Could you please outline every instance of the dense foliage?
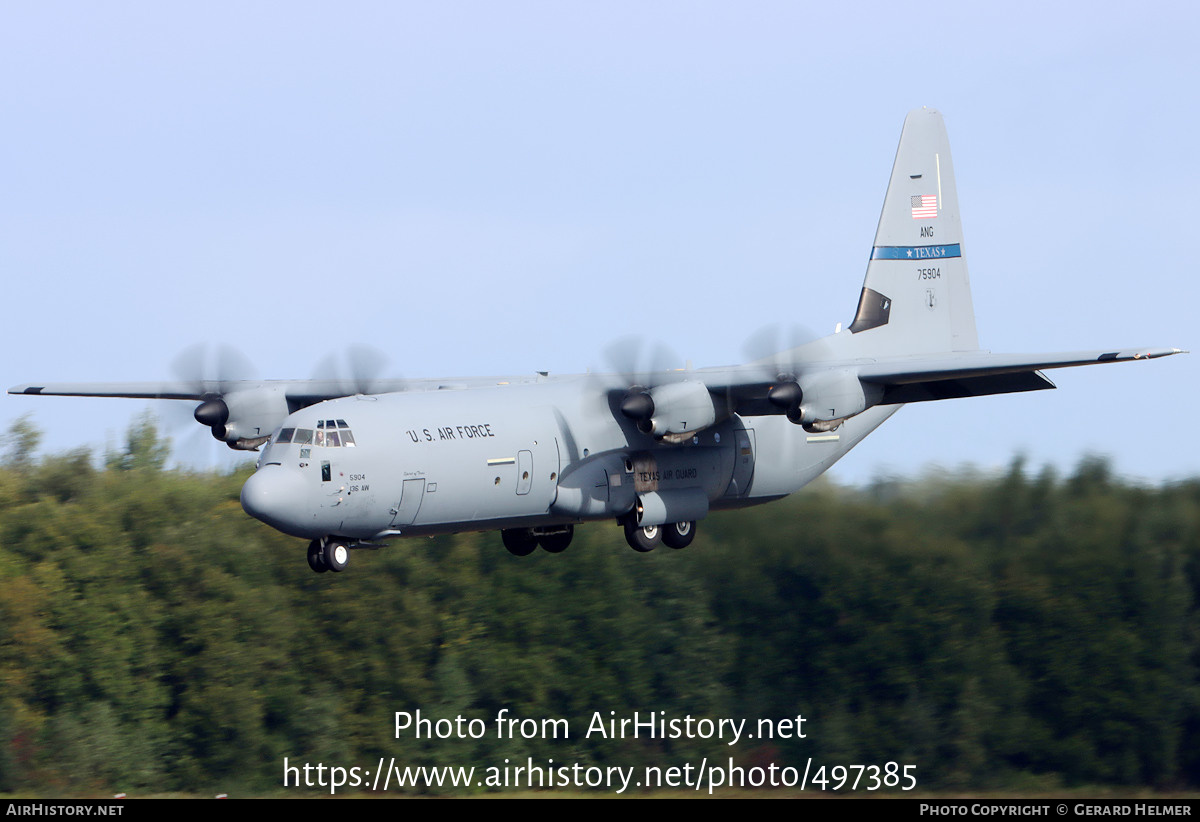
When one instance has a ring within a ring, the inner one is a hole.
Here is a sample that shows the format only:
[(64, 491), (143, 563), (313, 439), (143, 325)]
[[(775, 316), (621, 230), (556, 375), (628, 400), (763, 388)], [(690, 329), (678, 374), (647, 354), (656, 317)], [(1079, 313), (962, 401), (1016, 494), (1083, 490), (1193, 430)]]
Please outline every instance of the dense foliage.
[[(709, 756), (759, 763), (915, 763), (922, 787), (1019, 787), (1088, 784), (1165, 787), (1200, 786), (1200, 480), (1150, 489), (1121, 481), (1101, 461), (1085, 461), (1068, 477), (1028, 472), (1019, 461), (1003, 477), (961, 476), (885, 482), (861, 491), (820, 484), (780, 504), (709, 517), (691, 549), (640, 555), (628, 550), (615, 526), (583, 525), (566, 554), (512, 558), (493, 533), (396, 543), (377, 552), (358, 552), (347, 573), (315, 575), (304, 562), (304, 545), (245, 517), (237, 499), (243, 478), (165, 470), (166, 450), (146, 420), (134, 425), (125, 449), (96, 466), (86, 451), (36, 458), (37, 432), (24, 421), (9, 431), (0, 487), (0, 790), (70, 791), (267, 790), (280, 786), (282, 759), (373, 765), (380, 755), (410, 764), (489, 764), (506, 757), (604, 764), (679, 764)], [(806, 740), (748, 741), (583, 739), (594, 712), (666, 711), (666, 717), (808, 717)], [(572, 739), (395, 739), (392, 712), (418, 709), (430, 717), (561, 717), (570, 720)]]

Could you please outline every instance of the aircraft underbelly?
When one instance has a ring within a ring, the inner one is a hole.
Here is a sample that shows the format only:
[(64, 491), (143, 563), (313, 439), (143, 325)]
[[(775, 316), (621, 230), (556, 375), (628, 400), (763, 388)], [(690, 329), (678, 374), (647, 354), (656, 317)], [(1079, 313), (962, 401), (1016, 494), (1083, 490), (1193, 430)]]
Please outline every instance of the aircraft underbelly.
[(737, 420), (731, 420), (700, 432), (685, 443), (673, 444), (655, 441), (652, 437), (621, 432), (607, 440), (579, 438), (608, 447), (599, 453), (581, 452), (585, 455), (564, 467), (551, 513), (580, 520), (619, 517), (634, 511), (656, 509), (668, 516), (674, 511), (687, 511), (690, 519), (702, 517), (710, 502), (730, 492), (734, 477), (740, 478), (742, 489), (747, 488), (753, 472), (753, 457), (749, 456), (744, 464), (736, 465), (739, 444), (751, 441)]
[(795, 492), (827, 470), (902, 406), (875, 406), (848, 420), (832, 432), (808, 432), (801, 426), (790, 423), (785, 417), (756, 417), (754, 431), (757, 453), (773, 455), (771, 459), (759, 460), (756, 465), (748, 497), (755, 500), (763, 498), (772, 499)]

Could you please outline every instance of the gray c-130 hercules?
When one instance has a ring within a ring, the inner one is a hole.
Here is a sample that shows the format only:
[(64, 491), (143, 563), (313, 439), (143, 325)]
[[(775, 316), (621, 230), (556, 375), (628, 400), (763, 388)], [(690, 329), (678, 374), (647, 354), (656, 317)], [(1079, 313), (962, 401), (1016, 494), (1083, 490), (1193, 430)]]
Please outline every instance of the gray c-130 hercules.
[(194, 417), (233, 448), (261, 451), (256, 470), (242, 488), (244, 511), (282, 532), (309, 540), (308, 563), (316, 572), (345, 570), (352, 547), (375, 547), (386, 538), (499, 529), (506, 549), (523, 557), (539, 547), (556, 554), (569, 546), (576, 523), (615, 518), (633, 549), (685, 548), (708, 512), (763, 503), (792, 494), (826, 470), (906, 403), (1054, 388), (1044, 369), (1170, 356), (1180, 349), (1154, 348), (1027, 355), (990, 353), (978, 344), (948, 140), (940, 113), (918, 108), (906, 117), (854, 320), (829, 336), (738, 366), (601, 375), (378, 381), (368, 394), (335, 380), (25, 385), (9, 393), (200, 400)]

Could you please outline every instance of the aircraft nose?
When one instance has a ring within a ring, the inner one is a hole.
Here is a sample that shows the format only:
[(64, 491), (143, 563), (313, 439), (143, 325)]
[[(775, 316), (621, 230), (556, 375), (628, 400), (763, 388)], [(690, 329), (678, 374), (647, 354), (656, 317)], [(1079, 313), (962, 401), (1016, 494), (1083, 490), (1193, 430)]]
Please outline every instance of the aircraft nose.
[(297, 536), (309, 536), (302, 531), (305, 490), (302, 478), (278, 465), (267, 465), (256, 471), (244, 484), (241, 493), (241, 504), (247, 514), (285, 533)]

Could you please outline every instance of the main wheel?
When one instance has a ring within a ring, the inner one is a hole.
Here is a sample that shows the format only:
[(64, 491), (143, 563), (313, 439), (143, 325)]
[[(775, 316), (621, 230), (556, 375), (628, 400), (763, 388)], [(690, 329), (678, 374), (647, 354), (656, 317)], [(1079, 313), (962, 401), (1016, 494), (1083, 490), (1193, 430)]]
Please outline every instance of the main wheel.
[(325, 564), (323, 551), (323, 547), (320, 540), (313, 540), (308, 547), (307, 556), (308, 563), (313, 572), (322, 573), (328, 570)]
[(568, 547), (572, 540), (573, 536), (573, 526), (567, 525), (565, 531), (538, 536), (538, 541), (544, 551), (554, 554), (561, 553)]
[(501, 535), (504, 546), (511, 554), (522, 557), (527, 556), (538, 547), (538, 539), (530, 528), (517, 528), (502, 530)]
[(341, 572), (347, 567), (349, 559), (349, 549), (346, 544), (333, 540), (329, 540), (324, 547), (323, 556), (324, 562), (328, 570), (336, 572)]
[(643, 553), (652, 551), (662, 542), (663, 530), (659, 525), (640, 527), (631, 521), (625, 524), (625, 537), (628, 544), (636, 551)]
[(690, 545), (696, 534), (695, 521), (670, 523), (663, 526), (662, 543), (673, 549), (682, 549)]

